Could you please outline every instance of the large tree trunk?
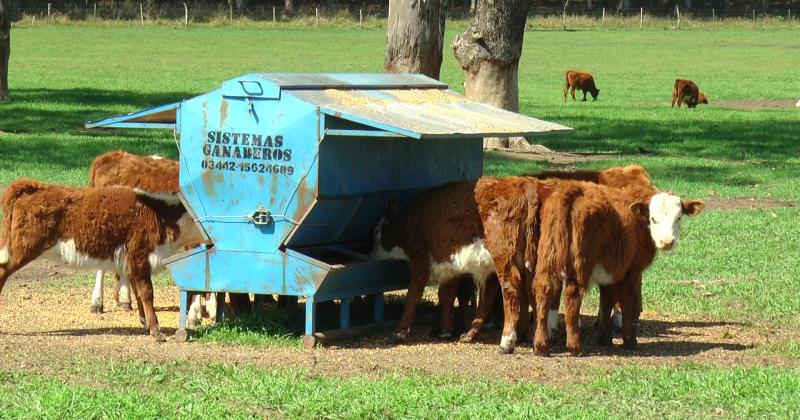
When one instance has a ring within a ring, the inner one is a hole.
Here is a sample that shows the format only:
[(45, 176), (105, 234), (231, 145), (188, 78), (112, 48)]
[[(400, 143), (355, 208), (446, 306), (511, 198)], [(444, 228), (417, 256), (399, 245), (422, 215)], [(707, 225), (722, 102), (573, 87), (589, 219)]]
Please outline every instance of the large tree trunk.
[[(477, 2), (476, 14), (467, 30), (456, 38), (453, 45), (454, 53), (465, 74), (465, 93), (468, 98), (515, 112), (519, 110), (518, 89), (518, 65), (522, 50), (524, 32), (530, 0), (486, 0)], [(488, 147), (509, 147), (508, 139), (489, 141)], [(516, 139), (515, 144), (520, 145), (527, 142)]]
[(0, 101), (6, 101), (10, 100), (8, 89), (8, 72), (10, 53), (10, 39), (11, 17), (11, 0), (0, 0)]
[(438, 80), (443, 56), (443, 41), (447, 4), (447, 0), (390, 0), (389, 7), (387, 38), (387, 43), (384, 68), (386, 73), (421, 73)]

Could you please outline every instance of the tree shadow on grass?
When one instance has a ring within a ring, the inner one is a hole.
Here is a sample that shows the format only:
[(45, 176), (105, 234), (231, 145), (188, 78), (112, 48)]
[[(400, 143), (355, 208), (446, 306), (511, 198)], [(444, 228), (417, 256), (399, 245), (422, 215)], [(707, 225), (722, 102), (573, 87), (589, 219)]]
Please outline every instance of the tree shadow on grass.
[[(84, 122), (99, 119), (110, 115), (141, 110), (190, 98), (197, 95), (196, 93), (182, 92), (142, 92), (106, 90), (91, 88), (75, 88), (73, 89), (22, 89), (14, 90), (12, 103), (0, 104), (0, 131), (15, 133), (31, 133), (68, 132), (83, 129)], [(88, 136), (93, 136), (92, 132), (82, 132)]]

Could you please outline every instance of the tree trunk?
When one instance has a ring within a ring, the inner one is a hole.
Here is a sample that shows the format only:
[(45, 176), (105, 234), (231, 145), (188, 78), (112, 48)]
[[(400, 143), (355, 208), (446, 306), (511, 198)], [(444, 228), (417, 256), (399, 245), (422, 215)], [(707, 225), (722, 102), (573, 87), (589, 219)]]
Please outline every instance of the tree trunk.
[(293, 0), (284, 0), (284, 14), (287, 18), (288, 17), (292, 16), (293, 12)]
[(421, 73), (438, 80), (443, 56), (443, 41), (447, 4), (447, 0), (390, 0), (388, 21), (387, 40), (384, 69), (386, 73)]
[(10, 53), (10, 39), (11, 17), (11, 0), (0, 0), (0, 101), (10, 101), (8, 89), (8, 72)]
[[(455, 56), (465, 73), (465, 96), (473, 100), (516, 112), (519, 108), (518, 91), (518, 65), (522, 50), (524, 32), (530, 1), (524, 0), (486, 0), (478, 2), (475, 16), (466, 31), (455, 39), (453, 46)], [(492, 147), (508, 147), (509, 139), (491, 140), (487, 146)], [(514, 143), (519, 144), (518, 138)]]

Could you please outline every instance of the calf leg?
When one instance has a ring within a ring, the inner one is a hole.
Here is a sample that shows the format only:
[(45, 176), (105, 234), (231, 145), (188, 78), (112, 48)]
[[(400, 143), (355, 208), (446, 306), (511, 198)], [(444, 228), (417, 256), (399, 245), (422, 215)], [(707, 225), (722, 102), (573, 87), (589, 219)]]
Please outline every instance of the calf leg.
[(628, 282), (624, 287), (620, 301), (622, 308), (622, 326), (623, 348), (628, 349), (632, 349), (636, 347), (637, 343), (635, 328), (633, 321), (634, 317), (634, 313), (635, 285)]
[(425, 263), (416, 262), (411, 264), (411, 280), (406, 299), (403, 313), (392, 337), (393, 341), (404, 341), (408, 338), (416, 309), (422, 297), (426, 285), (430, 276), (430, 267)]
[(481, 330), (486, 319), (489, 315), (490, 311), (500, 289), (498, 280), (496, 276), (492, 275), (485, 281), (478, 300), (476, 308), (476, 312), (469, 330), (460, 336), (460, 342), (472, 342), (477, 334)]
[(600, 286), (600, 306), (598, 316), (599, 335), (598, 336), (598, 344), (602, 346), (608, 346), (612, 344), (612, 325), (611, 313), (615, 303), (614, 294), (610, 289), (610, 287)]
[(135, 284), (136, 293), (144, 309), (139, 313), (144, 312), (145, 323), (145, 327), (157, 341), (165, 341), (164, 335), (160, 332), (160, 328), (154, 307), (153, 298), (153, 288), (150, 273), (150, 267), (148, 262), (140, 265), (128, 263), (131, 270), (129, 273), (131, 284)]
[(498, 267), (506, 267), (503, 271), (498, 273), (503, 298), (504, 314), (504, 323), (500, 346), (501, 352), (506, 353), (513, 353), (518, 339), (518, 334), (517, 330), (520, 325), (522, 304), (527, 305), (527, 292), (523, 287), (521, 274), (517, 267), (509, 263), (502, 265)]
[(582, 90), (583, 94), (582, 102), (583, 101), (587, 101), (587, 100), (586, 96), (587, 92), (586, 90)]
[(562, 292), (562, 281), (557, 281), (551, 284), (552, 288), (550, 295), (551, 298), (547, 318), (547, 326), (549, 335), (554, 336), (558, 329), (558, 316), (560, 305), (560, 299)]
[(190, 293), (191, 297), (190, 296), (191, 302), (187, 315), (187, 328), (194, 329), (200, 326), (202, 321), (202, 310), (201, 301), (202, 293)]
[(567, 100), (567, 96), (568, 92), (570, 85), (569, 87), (569, 82), (567, 81), (565, 86), (563, 94), (563, 99), (565, 103)]
[(532, 285), (536, 303), (534, 346), (534, 354), (541, 356), (549, 356), (548, 314), (549, 310), (552, 306), (553, 292), (553, 283), (546, 272), (537, 272), (536, 276)]
[(91, 301), (90, 312), (95, 313), (102, 313), (104, 309), (103, 306), (104, 295), (103, 284), (104, 274), (105, 274), (104, 270), (98, 270), (96, 275), (96, 279), (94, 287), (92, 291), (91, 297)]
[(457, 277), (444, 284), (441, 284), (438, 290), (438, 294), (440, 311), (440, 330), (437, 336), (442, 339), (448, 339), (452, 338), (452, 333), (454, 325), (454, 321), (452, 315), (454, 303), (460, 283), (465, 278), (461, 277)]
[(118, 306), (120, 308), (127, 311), (132, 311), (131, 298), (131, 294), (130, 290), (129, 283), (126, 278), (124, 281), (119, 275), (120, 274), (115, 273), (115, 299)]
[(567, 339), (567, 348), (573, 356), (582, 356), (582, 351), (579, 321), (580, 313), (580, 309), (584, 292), (583, 288), (578, 285), (576, 281), (568, 279), (564, 288), (565, 310), (565, 319)]
[(575, 101), (576, 100), (575, 93), (576, 87), (574, 84), (571, 88), (571, 93), (570, 91), (573, 100)]

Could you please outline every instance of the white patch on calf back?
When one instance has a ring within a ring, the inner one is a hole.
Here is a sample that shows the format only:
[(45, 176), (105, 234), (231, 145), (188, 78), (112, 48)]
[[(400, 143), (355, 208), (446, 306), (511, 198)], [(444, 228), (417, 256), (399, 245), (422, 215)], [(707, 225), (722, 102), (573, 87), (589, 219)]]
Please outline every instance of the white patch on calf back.
[(160, 160), (164, 159), (164, 158), (156, 154), (152, 155), (149, 157), (154, 160)]
[(7, 248), (2, 248), (4, 249), (0, 249), (0, 264), (5, 264), (9, 262), (10, 260), (10, 256)]
[(431, 283), (438, 284), (442, 284), (462, 274), (470, 274), (478, 287), (482, 288), (485, 281), (488, 276), (495, 272), (495, 265), (493, 260), (487, 249), (485, 248), (483, 239), (477, 237), (472, 243), (461, 248), (451, 255), (446, 262), (431, 262)]
[(593, 268), (589, 282), (593, 284), (597, 284), (603, 286), (607, 286), (613, 284), (613, 279), (611, 275), (599, 264)]
[(111, 259), (98, 259), (77, 250), (74, 238), (67, 240), (58, 240), (54, 246), (43, 253), (43, 257), (63, 262), (69, 265), (80, 267), (89, 268), (119, 273), (123, 264), (124, 248), (120, 247), (115, 250), (114, 255)]

